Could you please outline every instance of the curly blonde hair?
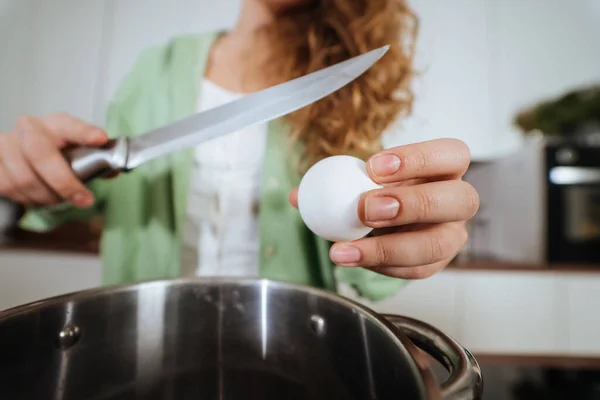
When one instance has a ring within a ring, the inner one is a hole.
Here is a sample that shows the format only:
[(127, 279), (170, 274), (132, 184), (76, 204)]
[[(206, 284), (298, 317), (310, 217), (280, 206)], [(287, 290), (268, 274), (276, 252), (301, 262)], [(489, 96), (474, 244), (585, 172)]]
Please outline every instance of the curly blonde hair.
[(321, 100), (286, 117), (292, 128), (292, 136), (304, 144), (304, 161), (309, 165), (325, 157), (342, 154), (350, 154), (365, 159), (381, 149), (381, 135), (389, 125), (399, 117), (405, 117), (411, 114), (413, 99), (410, 83), (413, 73), (414, 48), (418, 29), (418, 19), (404, 0), (318, 0), (283, 13), (265, 31), (274, 55), (267, 63), (281, 78), (292, 79), (385, 45), (391, 45), (388, 53), (368, 71), (350, 84)]

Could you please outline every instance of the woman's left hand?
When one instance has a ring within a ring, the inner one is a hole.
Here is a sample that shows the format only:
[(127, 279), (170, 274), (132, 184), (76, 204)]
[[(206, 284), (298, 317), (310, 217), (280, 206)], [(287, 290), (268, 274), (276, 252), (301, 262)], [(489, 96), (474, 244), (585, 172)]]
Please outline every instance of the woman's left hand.
[[(479, 208), (479, 198), (475, 189), (462, 179), (470, 163), (470, 151), (463, 142), (453, 139), (440, 139), (387, 149), (368, 159), (367, 169), (371, 179), (385, 187), (364, 193), (359, 203), (358, 215), (365, 225), (375, 228), (370, 236), (348, 243), (335, 243), (330, 250), (331, 260), (338, 265), (348, 267), (364, 267), (388, 276), (407, 279), (422, 279), (430, 276), (445, 268), (464, 246), (467, 240), (466, 221), (473, 217)], [(290, 195), (291, 204), (297, 207), (297, 188)]]

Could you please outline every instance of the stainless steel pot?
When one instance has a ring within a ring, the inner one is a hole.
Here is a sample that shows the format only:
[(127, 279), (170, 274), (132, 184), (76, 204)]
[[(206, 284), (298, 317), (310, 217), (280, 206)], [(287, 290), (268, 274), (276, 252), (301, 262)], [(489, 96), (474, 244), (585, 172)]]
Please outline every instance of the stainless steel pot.
[[(400, 316), (381, 316), (358, 304), (328, 292), (302, 286), (263, 280), (209, 279), (147, 282), (126, 286), (103, 288), (66, 295), (19, 307), (0, 313), (0, 399), (217, 399), (479, 399), (482, 392), (482, 377), (477, 363), (470, 353), (453, 340), (427, 324)], [(440, 385), (435, 379), (426, 356), (417, 346), (437, 359), (451, 372), (449, 378)]]

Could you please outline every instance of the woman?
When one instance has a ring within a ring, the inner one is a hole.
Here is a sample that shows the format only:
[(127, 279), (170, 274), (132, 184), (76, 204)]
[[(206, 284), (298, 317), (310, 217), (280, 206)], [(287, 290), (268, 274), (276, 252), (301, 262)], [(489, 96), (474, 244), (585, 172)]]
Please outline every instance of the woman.
[[(110, 136), (133, 136), (234, 99), (238, 97), (305, 74), (387, 44), (393, 45), (387, 55), (359, 79), (319, 102), (273, 123), (252, 127), (205, 144), (192, 150), (157, 160), (112, 180), (95, 180), (87, 189), (74, 178), (58, 150), (70, 144), (102, 145), (108, 138), (105, 132), (66, 115), (18, 120), (14, 131), (0, 137), (0, 194), (28, 205), (49, 206), (68, 199), (72, 206), (32, 208), (20, 223), (27, 229), (45, 231), (71, 219), (103, 214), (102, 252), (105, 284), (111, 284), (184, 275), (243, 275), (290, 281), (336, 290), (338, 283), (349, 284), (367, 299), (380, 300), (396, 292), (406, 279), (425, 278), (445, 267), (466, 242), (465, 221), (473, 216), (478, 206), (477, 193), (461, 179), (469, 164), (469, 150), (457, 140), (438, 140), (381, 151), (380, 136), (394, 119), (408, 115), (413, 101), (409, 86), (412, 70), (412, 47), (416, 23), (404, 0), (245, 0), (236, 26), (225, 34), (214, 33), (176, 38), (167, 45), (145, 51), (123, 82), (109, 109), (106, 130)], [(292, 203), (296, 207), (296, 189), (303, 171), (315, 161), (334, 154), (355, 154), (367, 160), (370, 176), (386, 188), (364, 194), (357, 211), (364, 223), (379, 229), (370, 237), (350, 243), (329, 243), (309, 233)]]

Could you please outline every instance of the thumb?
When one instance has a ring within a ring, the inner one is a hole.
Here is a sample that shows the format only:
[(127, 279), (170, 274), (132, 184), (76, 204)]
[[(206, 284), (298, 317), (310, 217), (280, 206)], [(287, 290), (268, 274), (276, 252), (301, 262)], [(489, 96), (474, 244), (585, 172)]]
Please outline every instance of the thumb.
[(90, 146), (101, 146), (107, 142), (109, 138), (106, 132), (100, 128), (86, 123), (78, 119), (66, 114), (58, 114), (43, 118), (42, 121), (50, 135), (60, 147), (64, 147), (68, 144), (74, 144)]

